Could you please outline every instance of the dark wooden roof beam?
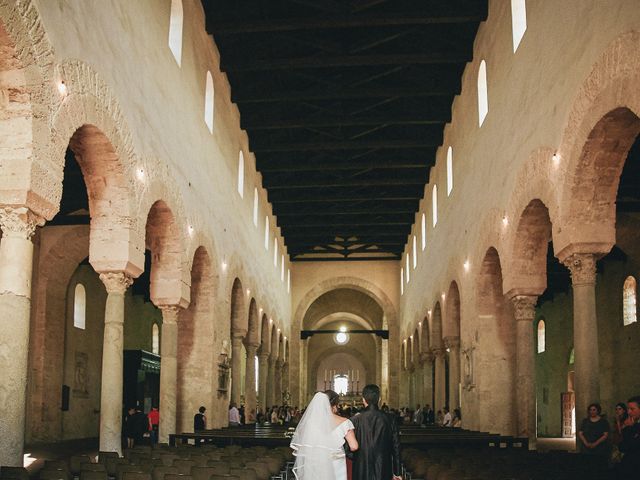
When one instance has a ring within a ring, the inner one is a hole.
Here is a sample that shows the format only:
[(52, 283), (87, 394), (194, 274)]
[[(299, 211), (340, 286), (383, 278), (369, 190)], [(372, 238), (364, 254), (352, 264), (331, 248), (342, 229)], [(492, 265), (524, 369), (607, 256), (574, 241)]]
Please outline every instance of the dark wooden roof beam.
[(356, 172), (364, 170), (395, 170), (427, 168), (429, 164), (426, 160), (420, 156), (416, 156), (413, 160), (376, 159), (364, 161), (352, 161), (346, 158), (342, 161), (323, 161), (313, 162), (289, 161), (259, 162), (259, 171), (265, 174), (269, 173), (318, 172), (352, 171)]
[(275, 117), (267, 118), (248, 115), (241, 117), (241, 124), (242, 128), (248, 131), (255, 130), (269, 130), (303, 128), (313, 128), (339, 126), (360, 126), (383, 125), (443, 125), (450, 121), (450, 111), (441, 115), (425, 115), (421, 116), (409, 115), (367, 116), (354, 117), (346, 116), (299, 117), (291, 118), (279, 118)]
[(261, 144), (255, 144), (255, 142), (251, 142), (251, 150), (257, 154), (265, 152), (298, 152), (328, 150), (352, 150), (376, 148), (383, 149), (403, 149), (407, 148), (416, 149), (430, 149), (435, 146), (436, 148), (442, 141), (442, 131), (439, 138), (425, 139), (383, 140), (377, 140), (352, 142), (346, 141), (301, 143)]
[(408, 186), (424, 186), (426, 175), (422, 177), (413, 176), (404, 178), (388, 178), (356, 179), (339, 179), (331, 180), (327, 179), (301, 178), (294, 182), (290, 180), (286, 180), (279, 183), (276, 181), (267, 181), (267, 178), (263, 183), (264, 187), (270, 192), (278, 190), (291, 190), (313, 188), (326, 188), (345, 187), (350, 188), (367, 187)]

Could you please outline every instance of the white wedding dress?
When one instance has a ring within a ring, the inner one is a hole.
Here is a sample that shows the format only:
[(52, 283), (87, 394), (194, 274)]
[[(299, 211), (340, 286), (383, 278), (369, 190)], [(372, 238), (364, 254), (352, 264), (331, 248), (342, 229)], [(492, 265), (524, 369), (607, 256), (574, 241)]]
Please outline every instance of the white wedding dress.
[(297, 480), (347, 480), (346, 461), (343, 447), (346, 433), (354, 427), (350, 420), (345, 421), (336, 427), (334, 421), (329, 400), (326, 394), (318, 391), (314, 396), (297, 427), (290, 443), (296, 457), (293, 472)]

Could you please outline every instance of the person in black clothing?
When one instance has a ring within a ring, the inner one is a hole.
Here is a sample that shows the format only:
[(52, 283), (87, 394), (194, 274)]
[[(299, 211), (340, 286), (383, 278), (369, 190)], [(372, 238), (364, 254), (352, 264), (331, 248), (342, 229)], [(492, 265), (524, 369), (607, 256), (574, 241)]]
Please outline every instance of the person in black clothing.
[(206, 410), (205, 406), (201, 406), (198, 413), (194, 415), (194, 432), (205, 430), (206, 426), (206, 418), (204, 414)]
[(135, 434), (135, 423), (134, 419), (135, 413), (135, 407), (129, 407), (125, 416), (124, 423), (124, 435), (126, 439), (126, 448), (133, 448), (134, 444)]
[(392, 416), (379, 410), (380, 388), (376, 385), (366, 385), (363, 390), (363, 399), (365, 410), (351, 419), (355, 429), (355, 434), (359, 444), (359, 450), (352, 454), (353, 460), (353, 473), (352, 480), (401, 480), (400, 461), (400, 444), (396, 424)]
[(628, 414), (628, 418), (622, 431), (622, 441), (619, 447), (621, 451), (624, 455), (618, 469), (618, 476), (619, 480), (637, 478), (640, 476), (640, 396), (634, 396), (628, 400), (627, 404)]
[(134, 442), (134, 446), (137, 445), (141, 445), (143, 442), (144, 434), (149, 431), (149, 423), (147, 415), (143, 412), (141, 407), (139, 405), (135, 408), (135, 412), (131, 418), (132, 424), (132, 430)]

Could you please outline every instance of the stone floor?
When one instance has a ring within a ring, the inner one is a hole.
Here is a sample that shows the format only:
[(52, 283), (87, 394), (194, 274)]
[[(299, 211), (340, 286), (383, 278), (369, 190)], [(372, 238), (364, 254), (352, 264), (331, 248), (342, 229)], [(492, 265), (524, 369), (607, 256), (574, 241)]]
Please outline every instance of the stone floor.
[(42, 468), (45, 460), (54, 460), (67, 459), (74, 455), (85, 454), (96, 456), (98, 453), (98, 438), (93, 439), (87, 439), (59, 442), (48, 444), (29, 445), (25, 446), (24, 465), (32, 476)]

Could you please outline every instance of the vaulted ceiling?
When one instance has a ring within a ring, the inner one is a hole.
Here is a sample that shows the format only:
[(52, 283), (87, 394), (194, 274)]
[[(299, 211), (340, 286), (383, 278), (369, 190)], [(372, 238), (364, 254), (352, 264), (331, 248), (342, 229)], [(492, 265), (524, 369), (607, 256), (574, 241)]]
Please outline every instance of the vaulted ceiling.
[(292, 260), (357, 260), (375, 258), (400, 259), (438, 147), (442, 142), (444, 125), (451, 120), (451, 103), (460, 90), (464, 65), (472, 59), (472, 47), (479, 23), (487, 18), (487, 0), (203, 0), (207, 32), (213, 35), (221, 56), (221, 68), (228, 76), (232, 89), (232, 98), (241, 112), (241, 127), (248, 132), (249, 141)]

